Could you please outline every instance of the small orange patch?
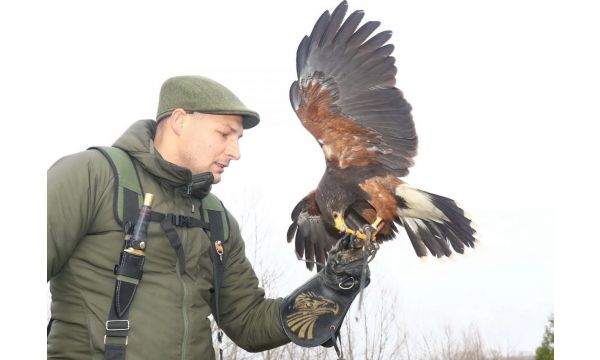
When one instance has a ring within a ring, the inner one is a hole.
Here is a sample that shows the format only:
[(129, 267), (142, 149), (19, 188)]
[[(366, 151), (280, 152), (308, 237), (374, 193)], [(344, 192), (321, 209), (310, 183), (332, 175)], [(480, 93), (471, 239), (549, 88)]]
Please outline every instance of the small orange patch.
[(366, 180), (358, 186), (369, 195), (369, 204), (376, 210), (368, 209), (362, 211), (362, 216), (372, 224), (378, 216), (383, 219), (384, 223), (383, 227), (380, 232), (384, 235), (389, 235), (391, 232), (391, 226), (396, 216), (397, 205), (394, 196), (394, 189), (404, 182), (393, 176), (389, 175), (384, 177), (374, 177)]

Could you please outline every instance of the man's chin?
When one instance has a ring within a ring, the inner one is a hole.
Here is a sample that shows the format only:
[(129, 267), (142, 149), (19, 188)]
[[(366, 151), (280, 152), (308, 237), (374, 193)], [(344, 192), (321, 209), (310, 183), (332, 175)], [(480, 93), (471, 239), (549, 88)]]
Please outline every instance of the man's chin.
[(213, 184), (216, 184), (220, 182), (221, 180), (221, 174), (217, 173), (214, 173), (213, 171)]

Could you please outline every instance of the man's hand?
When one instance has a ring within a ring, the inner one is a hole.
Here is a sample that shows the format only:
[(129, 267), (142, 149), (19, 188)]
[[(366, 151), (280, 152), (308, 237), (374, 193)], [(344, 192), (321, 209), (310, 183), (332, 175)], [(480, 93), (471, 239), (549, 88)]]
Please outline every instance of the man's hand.
[(329, 347), (334, 345), (344, 318), (349, 308), (359, 291), (370, 283), (370, 274), (368, 266), (368, 259), (375, 250), (365, 250), (361, 247), (357, 248), (353, 236), (344, 236), (329, 253), (326, 265), (320, 272), (285, 298), (280, 314), (284, 330), (292, 342), (305, 347), (310, 347), (321, 345)]

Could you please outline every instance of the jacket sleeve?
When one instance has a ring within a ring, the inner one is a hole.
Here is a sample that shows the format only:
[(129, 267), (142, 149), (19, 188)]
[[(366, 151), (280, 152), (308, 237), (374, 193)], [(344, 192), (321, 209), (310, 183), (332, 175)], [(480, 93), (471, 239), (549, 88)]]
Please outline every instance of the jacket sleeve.
[(259, 287), (259, 282), (250, 263), (245, 254), (245, 247), (236, 221), (229, 213), (231, 237), (225, 248), (229, 253), (229, 257), (224, 257), (225, 265), (220, 297), (220, 326), (231, 339), (239, 346), (247, 351), (254, 352), (263, 351), (283, 345), (290, 341), (283, 330), (280, 319), (279, 310), (283, 299), (266, 299), (264, 290)]
[(98, 184), (97, 170), (94, 166), (98, 166), (98, 162), (102, 162), (102, 155), (96, 151), (86, 151), (62, 158), (50, 167), (47, 173), (47, 281), (51, 280), (62, 268), (71, 256), (80, 240), (86, 233), (93, 219), (97, 191), (105, 191), (106, 185)]

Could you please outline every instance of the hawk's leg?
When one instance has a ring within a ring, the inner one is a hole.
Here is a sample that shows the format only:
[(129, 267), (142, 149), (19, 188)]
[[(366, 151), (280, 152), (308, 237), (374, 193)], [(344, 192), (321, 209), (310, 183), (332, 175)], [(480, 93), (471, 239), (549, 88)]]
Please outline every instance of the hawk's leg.
[[(363, 217), (349, 210), (345, 219), (340, 213), (333, 212), (335, 226), (342, 234), (351, 235), (351, 241), (348, 245), (353, 248), (366, 250), (369, 252), (377, 251), (378, 247), (376, 240), (376, 236), (383, 226), (384, 224), (383, 220), (379, 217), (377, 217), (373, 224), (369, 224)], [(349, 222), (350, 226), (347, 225)]]

